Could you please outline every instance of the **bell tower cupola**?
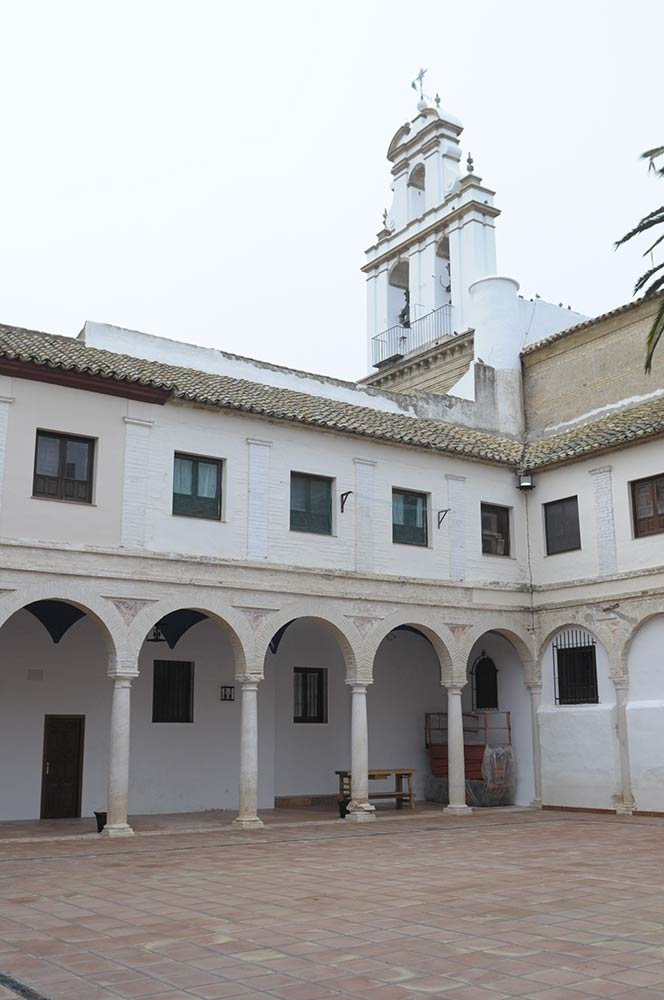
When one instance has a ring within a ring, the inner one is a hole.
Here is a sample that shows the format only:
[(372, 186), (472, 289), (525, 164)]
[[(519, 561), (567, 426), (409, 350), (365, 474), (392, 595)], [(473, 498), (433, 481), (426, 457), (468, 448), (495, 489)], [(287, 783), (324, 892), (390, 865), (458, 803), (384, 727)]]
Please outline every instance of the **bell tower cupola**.
[(387, 156), (392, 168), (392, 203), (385, 211), (377, 240), (366, 252), (368, 345), (370, 370), (375, 370), (442, 339), (466, 331), (470, 320), (470, 284), (496, 271), (494, 219), (500, 214), (493, 204), (494, 193), (482, 185), (469, 155), (463, 168), (459, 140), (463, 129), (460, 121), (442, 108), (438, 95), (432, 100), (425, 95), (423, 85), (425, 70), (421, 70), (412, 85), (419, 93), (416, 116), (397, 130), (388, 147)]

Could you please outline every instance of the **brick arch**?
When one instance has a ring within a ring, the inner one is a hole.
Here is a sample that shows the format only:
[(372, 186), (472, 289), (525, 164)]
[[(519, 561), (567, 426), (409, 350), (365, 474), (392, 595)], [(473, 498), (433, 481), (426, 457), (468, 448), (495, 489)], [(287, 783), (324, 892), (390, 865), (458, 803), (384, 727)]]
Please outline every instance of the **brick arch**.
[(244, 676), (248, 671), (248, 652), (251, 647), (251, 629), (249, 621), (236, 609), (225, 604), (207, 599), (201, 603), (199, 594), (193, 594), (193, 601), (188, 601), (186, 595), (175, 596), (168, 599), (151, 602), (137, 613), (129, 628), (129, 647), (137, 672), (139, 655), (147, 634), (154, 625), (171, 612), (182, 610), (197, 610), (220, 625), (230, 642), (234, 657), (236, 676)]
[(122, 670), (127, 660), (127, 628), (116, 608), (107, 600), (91, 593), (83, 587), (64, 579), (64, 581), (36, 584), (15, 591), (0, 598), (0, 627), (6, 623), (13, 615), (33, 602), (44, 600), (55, 600), (65, 602), (78, 608), (96, 623), (103, 638), (108, 656), (107, 673), (112, 674)]
[(644, 626), (657, 617), (664, 619), (664, 610), (656, 610), (646, 614), (632, 628), (626, 637), (620, 650), (619, 659), (622, 674), (627, 677), (629, 673), (628, 665), (629, 655), (634, 639)]
[(524, 629), (517, 625), (494, 625), (490, 627), (480, 625), (474, 626), (464, 639), (461, 653), (467, 669), (473, 647), (486, 633), (492, 633), (502, 636), (511, 644), (519, 656), (524, 672), (524, 682), (529, 683), (538, 683), (540, 675), (539, 670), (539, 661), (536, 657), (532, 636)]
[(407, 625), (420, 631), (431, 643), (438, 657), (441, 674), (441, 683), (455, 681), (465, 684), (465, 678), (461, 678), (459, 667), (461, 661), (457, 642), (450, 628), (442, 622), (436, 614), (418, 609), (402, 609), (385, 618), (366, 636), (365, 657), (372, 676), (376, 655), (383, 640), (397, 627)]
[(320, 601), (312, 600), (301, 600), (289, 604), (265, 618), (255, 633), (252, 660), (252, 671), (262, 675), (266, 655), (272, 638), (278, 630), (292, 621), (301, 620), (315, 621), (335, 638), (341, 650), (345, 663), (347, 680), (359, 679), (365, 676), (362, 640), (356, 625), (345, 616), (331, 609), (323, 608)]

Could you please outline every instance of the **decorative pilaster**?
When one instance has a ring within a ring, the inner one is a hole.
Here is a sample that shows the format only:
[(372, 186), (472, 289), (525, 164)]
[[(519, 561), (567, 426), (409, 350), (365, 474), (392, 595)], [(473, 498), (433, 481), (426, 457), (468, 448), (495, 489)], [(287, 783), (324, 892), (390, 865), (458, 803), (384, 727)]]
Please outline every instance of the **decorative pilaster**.
[(127, 822), (128, 805), (129, 763), (130, 741), (130, 707), (131, 681), (135, 674), (112, 675), (113, 684), (110, 735), (108, 797), (107, 808), (107, 822), (101, 834), (110, 837), (133, 835), (133, 831)]
[(237, 678), (241, 686), (241, 725), (239, 811), (233, 822), (235, 826), (245, 829), (262, 828), (264, 824), (257, 814), (258, 754), (258, 732), (257, 701), (258, 685), (262, 677), (255, 675), (244, 675)]
[(444, 812), (456, 815), (462, 815), (472, 813), (471, 808), (467, 806), (465, 795), (465, 766), (463, 724), (461, 698), (462, 684), (455, 682), (446, 684), (448, 699), (448, 777), (449, 803)]
[(368, 731), (366, 697), (367, 681), (348, 681), (352, 690), (351, 715), (351, 799), (347, 812), (346, 819), (353, 822), (362, 822), (375, 820), (375, 807), (369, 803), (368, 792)]
[(628, 679), (625, 677), (613, 678), (616, 692), (616, 731), (618, 743), (620, 772), (620, 797), (616, 806), (616, 814), (631, 815), (636, 808), (636, 804), (632, 793), (626, 706), (628, 698)]
[(542, 782), (541, 749), (539, 718), (539, 711), (542, 701), (542, 684), (538, 683), (528, 684), (531, 701), (531, 724), (533, 759), (534, 789), (534, 796), (530, 807), (542, 809)]
[(269, 518), (270, 458), (271, 442), (247, 437), (248, 453), (248, 495), (247, 518), (247, 558), (251, 560), (267, 560), (269, 551)]
[(121, 537), (122, 545), (135, 549), (143, 547), (145, 539), (145, 522), (148, 505), (147, 489), (150, 452), (150, 438), (153, 421), (131, 416), (123, 417), (126, 428), (125, 435), (124, 484), (122, 506)]

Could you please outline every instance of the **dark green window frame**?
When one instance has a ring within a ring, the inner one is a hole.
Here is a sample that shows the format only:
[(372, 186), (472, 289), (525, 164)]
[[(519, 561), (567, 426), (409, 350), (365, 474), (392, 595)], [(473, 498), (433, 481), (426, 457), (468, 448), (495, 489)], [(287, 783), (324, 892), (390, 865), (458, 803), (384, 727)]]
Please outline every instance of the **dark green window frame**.
[[(173, 500), (172, 515), (217, 520), (221, 520), (221, 504), (223, 465), (223, 460), (177, 452), (174, 456)], [(210, 481), (214, 477), (214, 486)]]
[(332, 535), (332, 489), (333, 479), (331, 478), (291, 471), (290, 494), (290, 530), (329, 535)]
[(426, 547), (428, 543), (428, 494), (397, 488), (392, 489), (392, 515), (393, 543), (416, 545)]
[(581, 543), (578, 504), (578, 497), (576, 495), (544, 504), (545, 534), (547, 555), (551, 555), (581, 549)]

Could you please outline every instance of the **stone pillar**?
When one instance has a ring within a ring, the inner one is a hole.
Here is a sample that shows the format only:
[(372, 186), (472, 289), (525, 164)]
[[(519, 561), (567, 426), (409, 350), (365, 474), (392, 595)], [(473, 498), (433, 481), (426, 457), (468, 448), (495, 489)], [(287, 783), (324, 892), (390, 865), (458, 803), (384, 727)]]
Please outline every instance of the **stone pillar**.
[(448, 699), (448, 775), (449, 803), (444, 812), (456, 815), (471, 814), (472, 810), (466, 805), (465, 790), (465, 767), (463, 725), (461, 698), (461, 692), (464, 685), (457, 683), (446, 683)]
[(541, 751), (539, 720), (538, 712), (542, 701), (542, 685), (538, 683), (528, 684), (531, 701), (531, 723), (533, 758), (534, 790), (534, 797), (531, 803), (532, 808), (542, 808), (542, 784)]
[(107, 822), (101, 834), (110, 837), (132, 835), (133, 831), (127, 821), (128, 803), (130, 733), (130, 708), (131, 680), (137, 674), (112, 674), (113, 690), (111, 712)]
[(262, 678), (256, 675), (246, 675), (237, 678), (241, 686), (241, 722), (239, 809), (237, 817), (233, 821), (234, 825), (243, 829), (263, 828), (263, 823), (257, 814), (258, 754), (258, 726), (257, 703), (258, 684)]
[(348, 807), (346, 819), (355, 822), (361, 822), (375, 820), (375, 807), (369, 803), (368, 792), (368, 732), (366, 698), (367, 682), (349, 681), (352, 691), (351, 714), (351, 801)]
[(614, 678), (616, 694), (616, 730), (618, 742), (620, 771), (620, 795), (616, 807), (616, 814), (622, 814), (631, 815), (636, 807), (632, 792), (626, 708), (628, 697), (628, 678)]

